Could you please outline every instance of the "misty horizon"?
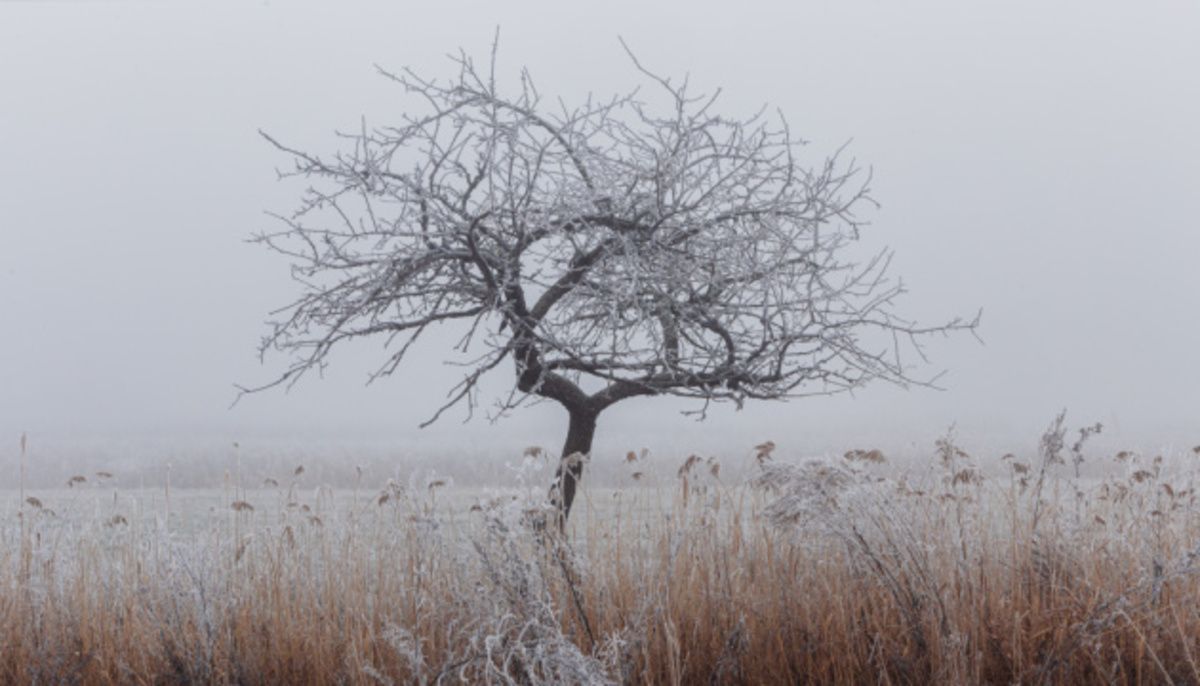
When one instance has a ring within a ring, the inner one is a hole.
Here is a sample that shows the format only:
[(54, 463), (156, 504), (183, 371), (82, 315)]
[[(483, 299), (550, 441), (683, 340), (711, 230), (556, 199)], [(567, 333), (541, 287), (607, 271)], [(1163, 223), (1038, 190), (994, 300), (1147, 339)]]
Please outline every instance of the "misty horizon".
[[(724, 88), (721, 110), (741, 115), (776, 106), (808, 146), (807, 166), (839, 147), (873, 170), (876, 199), (857, 250), (894, 249), (893, 274), (908, 286), (897, 311), (927, 324), (983, 311), (979, 343), (964, 335), (928, 341), (929, 363), (916, 369), (945, 390), (872, 385), (853, 394), (713, 408), (703, 424), (679, 413), (697, 404), (657, 398), (631, 400), (601, 417), (596, 451), (615, 455), (644, 444), (658, 452), (736, 452), (768, 437), (795, 454), (879, 444), (893, 450), (926, 450), (952, 424), (969, 446), (1030, 445), (1062, 407), (1072, 427), (1101, 421), (1111, 445), (1188, 447), (1200, 443), (1200, 266), (1200, 193), (1200, 82), (1195, 77), (1200, 7), (1164, 2), (1147, 5), (1014, 3), (984, 11), (928, 2), (922, 12), (867, 2), (808, 8), (751, 2), (732, 15), (702, 3), (687, 13), (629, 3), (588, 17), (548, 5), (504, 11), (481, 3), (427, 7), (417, 19), (398, 6), (205, 5), (99, 2), (0, 4), (0, 223), (0, 461), (15, 465), (18, 436), (27, 431), (36, 453), (80, 457), (123, 450), (151, 460), (174, 444), (216, 452), (235, 441), (269, 450), (288, 445), (369, 446), (504, 453), (535, 443), (557, 451), (565, 432), (565, 413), (548, 403), (521, 409), (496, 424), (458, 409), (421, 431), (459, 374), (444, 362), (454, 333), (431, 335), (393, 376), (365, 386), (382, 346), (366, 341), (335, 353), (324, 377), (237, 399), (235, 384), (264, 384), (284, 370), (283, 356), (256, 357), (269, 315), (298, 294), (284, 259), (245, 241), (296, 205), (297, 185), (276, 181), (275, 170), (290, 164), (257, 131), (305, 149), (335, 150), (335, 131), (386, 124), (410, 103), (373, 65), (443, 76), (454, 71), (444, 55), (458, 48), (484, 58), (499, 26), (498, 79), (511, 85), (527, 67), (543, 93), (570, 102), (627, 91), (639, 80), (617, 37), (658, 73), (689, 78), (703, 91)], [(482, 407), (511, 386), (512, 365), (501, 365), (484, 390)]]

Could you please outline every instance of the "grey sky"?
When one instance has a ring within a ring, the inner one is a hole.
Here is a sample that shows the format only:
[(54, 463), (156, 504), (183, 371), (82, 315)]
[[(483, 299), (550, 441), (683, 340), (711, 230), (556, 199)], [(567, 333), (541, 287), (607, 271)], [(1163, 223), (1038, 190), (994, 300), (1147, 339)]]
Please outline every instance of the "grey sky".
[[(291, 392), (255, 396), (229, 411), (234, 382), (264, 381), (283, 366), (279, 357), (260, 367), (254, 352), (266, 313), (293, 293), (284, 260), (242, 240), (270, 223), (263, 210), (291, 210), (296, 188), (275, 182), (274, 167), (287, 162), (256, 135), (257, 127), (301, 148), (330, 149), (333, 129), (386, 121), (405, 101), (371, 64), (439, 74), (451, 68), (442, 55), (460, 46), (482, 55), (500, 25), (502, 77), (528, 65), (542, 92), (571, 98), (628, 89), (638, 78), (616, 39), (622, 35), (649, 67), (666, 74), (689, 72), (698, 87), (725, 87), (725, 107), (746, 114), (765, 101), (784, 110), (795, 132), (812, 142), (813, 159), (852, 138), (850, 152), (875, 168), (877, 211), (863, 243), (896, 249), (895, 271), (910, 287), (901, 311), (930, 322), (984, 308), (983, 346), (966, 336), (930, 345), (931, 373), (946, 368), (945, 392), (877, 388), (849, 397), (717, 411), (702, 426), (678, 415), (673, 402), (633, 401), (602, 417), (598, 445), (619, 445), (623, 435), (706, 441), (774, 437), (798, 444), (819, 439), (934, 435), (953, 422), (977, 435), (1032, 437), (1065, 405), (1077, 421), (1099, 420), (1130, 436), (1200, 443), (1200, 77), (1200, 4), (1193, 2), (817, 2), (561, 3), (218, 3), (214, 2), (0, 2), (0, 439), (27, 430), (40, 436), (375, 436), (404, 441), (455, 379), (430, 344), (396, 378), (363, 388), (374, 346), (344, 350), (324, 380), (311, 378)], [(443, 441), (560, 440), (564, 415), (547, 404), (495, 426), (450, 414), (430, 435)]]

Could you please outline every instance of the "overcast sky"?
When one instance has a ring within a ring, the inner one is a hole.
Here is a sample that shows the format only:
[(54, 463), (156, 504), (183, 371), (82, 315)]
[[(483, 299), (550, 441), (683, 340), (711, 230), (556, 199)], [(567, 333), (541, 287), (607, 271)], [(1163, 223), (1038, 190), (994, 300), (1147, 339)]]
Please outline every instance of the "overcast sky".
[[(295, 292), (283, 260), (244, 239), (272, 224), (263, 211), (292, 209), (296, 188), (276, 182), (274, 167), (288, 163), (255, 133), (259, 127), (298, 147), (331, 150), (334, 129), (390, 121), (407, 102), (371, 65), (447, 74), (446, 53), (461, 46), (482, 56), (500, 26), (502, 76), (528, 66), (543, 93), (569, 99), (626, 90), (639, 80), (617, 41), (622, 35), (647, 66), (666, 74), (690, 73), (695, 87), (725, 87), (725, 107), (737, 115), (776, 105), (811, 146), (812, 160), (851, 139), (850, 153), (874, 169), (878, 209), (862, 242), (896, 250), (894, 269), (909, 285), (900, 312), (930, 322), (983, 309), (982, 346), (967, 335), (931, 344), (929, 373), (947, 369), (942, 391), (871, 388), (855, 396), (717, 411), (701, 426), (677, 414), (682, 405), (652, 399), (629, 402), (602, 418), (598, 446), (618, 446), (625, 437), (713, 442), (770, 438), (796, 446), (868, 436), (934, 436), (953, 422), (969, 435), (1035, 437), (1059, 408), (1067, 407), (1077, 422), (1102, 420), (1117, 437), (1200, 443), (1200, 6), (1197, 2), (735, 2), (477, 3), (0, 2), (0, 442), (12, 446), (23, 429), (38, 437), (312, 437), (410, 439), (457, 377), (432, 344), (392, 379), (366, 389), (362, 384), (377, 348), (367, 344), (336, 357), (325, 379), (310, 378), (291, 391), (254, 396), (230, 410), (234, 383), (263, 382), (282, 369), (283, 358), (257, 363), (256, 348), (267, 313)], [(562, 410), (545, 404), (497, 425), (452, 414), (423, 438), (447, 442), (559, 441), (565, 428)]]

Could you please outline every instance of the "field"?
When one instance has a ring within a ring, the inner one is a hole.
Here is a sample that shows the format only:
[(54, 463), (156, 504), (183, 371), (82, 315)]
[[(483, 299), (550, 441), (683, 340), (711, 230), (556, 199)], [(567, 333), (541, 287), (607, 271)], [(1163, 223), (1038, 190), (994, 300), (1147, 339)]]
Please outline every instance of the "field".
[(80, 473), (68, 490), (0, 493), (0, 684), (265, 684), (608, 683), (700, 684), (839, 683), (1200, 683), (1200, 528), (1195, 490), (1200, 454), (1089, 456), (1104, 474), (1076, 477), (1074, 460), (1082, 455), (1059, 422), (1049, 428), (1036, 455), (975, 458), (945, 437), (920, 478), (893, 468), (878, 451), (858, 450), (830, 460), (789, 461), (764, 444), (744, 477), (723, 473), (719, 461), (681, 456), (669, 474), (642, 476), (644, 459), (633, 452), (627, 457), (628, 487), (587, 488), (566, 537), (543, 525), (547, 462), (532, 454), (504, 488), (466, 489), (419, 478), (333, 490), (310, 483), (301, 472), (243, 489), (237, 473), (213, 490), (124, 489), (116, 475)]

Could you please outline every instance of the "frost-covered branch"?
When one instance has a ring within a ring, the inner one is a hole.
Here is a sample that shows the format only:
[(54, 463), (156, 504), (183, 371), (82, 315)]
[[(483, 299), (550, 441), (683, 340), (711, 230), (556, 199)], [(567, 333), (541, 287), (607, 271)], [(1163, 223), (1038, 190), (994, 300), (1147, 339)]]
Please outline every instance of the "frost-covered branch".
[[(304, 295), (281, 311), (261, 349), (288, 352), (293, 361), (277, 379), (260, 388), (289, 383), (322, 366), (339, 342), (365, 336), (385, 336), (393, 347), (375, 376), (391, 375), (416, 339), (433, 326), (456, 323), (467, 329), (459, 349), (474, 350), (478, 364), (449, 395), (447, 405), (474, 401), (478, 379), (510, 354), (517, 365), (515, 390), (501, 410), (534, 395), (600, 409), (637, 395), (678, 395), (706, 401), (768, 399), (851, 390), (873, 379), (922, 384), (902, 362), (898, 349), (928, 334), (975, 327), (973, 320), (924, 327), (897, 316), (892, 307), (904, 289), (887, 275), (888, 252), (861, 263), (846, 257), (847, 244), (859, 236), (861, 207), (871, 205), (869, 175), (837, 154), (810, 168), (798, 162), (803, 142), (793, 138), (783, 116), (734, 118), (716, 112), (719, 94), (694, 94), (688, 85), (657, 76), (629, 55), (654, 92), (588, 100), (575, 108), (547, 107), (526, 72), (512, 91), (496, 83), (494, 62), (482, 71), (465, 52), (454, 58), (456, 76), (444, 82), (406, 71), (382, 73), (420, 103), (397, 123), (343, 134), (344, 150), (326, 158), (265, 138), (294, 161), (284, 176), (304, 177), (310, 185), (295, 213), (279, 217), (283, 228), (255, 239), (289, 258)], [(590, 377), (600, 389), (589, 396), (578, 389)]]

